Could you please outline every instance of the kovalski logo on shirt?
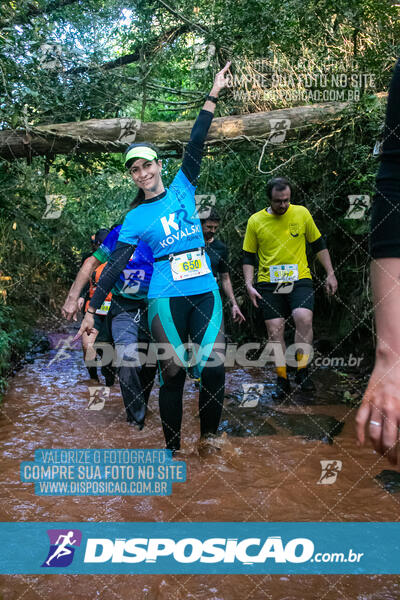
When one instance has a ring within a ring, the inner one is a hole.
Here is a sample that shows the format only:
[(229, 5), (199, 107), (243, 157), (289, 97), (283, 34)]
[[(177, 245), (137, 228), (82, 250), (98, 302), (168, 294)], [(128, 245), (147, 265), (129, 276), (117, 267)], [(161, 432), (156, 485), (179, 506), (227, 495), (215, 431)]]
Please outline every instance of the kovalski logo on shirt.
[(181, 209), (176, 212), (169, 214), (168, 218), (165, 216), (161, 217), (160, 219), (166, 238), (160, 241), (160, 245), (165, 248), (177, 241), (179, 241), (190, 236), (201, 238), (200, 223), (193, 223), (188, 217), (187, 211), (185, 209)]
[(292, 237), (298, 237), (299, 233), (299, 224), (297, 223), (290, 223), (289, 226), (289, 230)]
[(171, 226), (175, 231), (179, 230), (179, 226), (175, 221), (175, 213), (171, 213), (170, 215), (169, 213), (168, 221), (166, 217), (161, 217), (161, 223), (163, 227), (165, 235), (170, 237), (171, 233)]

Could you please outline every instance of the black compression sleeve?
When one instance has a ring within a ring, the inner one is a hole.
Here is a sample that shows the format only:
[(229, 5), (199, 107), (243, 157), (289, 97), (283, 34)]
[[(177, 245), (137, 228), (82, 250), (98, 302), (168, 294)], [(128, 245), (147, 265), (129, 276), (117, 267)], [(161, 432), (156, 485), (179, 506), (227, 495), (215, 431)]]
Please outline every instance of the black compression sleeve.
[(117, 242), (115, 250), (112, 253), (108, 262), (101, 275), (94, 294), (90, 302), (90, 308), (96, 309), (100, 308), (106, 297), (111, 290), (118, 279), (120, 274), (126, 266), (136, 247), (137, 246), (121, 242)]
[(382, 150), (382, 160), (376, 182), (376, 193), (373, 200), (371, 216), (370, 250), (373, 258), (400, 257), (400, 119), (400, 61), (398, 61), (395, 68), (393, 77), (389, 91), (385, 128), (385, 137)]
[[(374, 197), (373, 202), (371, 216), (370, 250), (373, 258), (376, 259), (381, 258), (400, 257), (400, 169), (398, 165), (382, 162), (377, 179), (377, 191)], [(395, 168), (397, 172), (393, 172)]]
[(321, 235), (318, 239), (313, 242), (310, 243), (310, 245), (314, 253), (317, 253), (322, 250), (327, 248), (326, 242), (322, 236)]
[(213, 118), (213, 113), (203, 110), (201, 110), (193, 126), (189, 142), (185, 152), (182, 164), (182, 170), (190, 182), (195, 186), (199, 174), (205, 140)]
[(256, 262), (256, 254), (254, 253), (243, 250), (243, 264), (249, 264), (255, 266)]
[(384, 138), (382, 148), (382, 160), (394, 160), (398, 161), (400, 157), (400, 58), (396, 63), (389, 91), (384, 132)]

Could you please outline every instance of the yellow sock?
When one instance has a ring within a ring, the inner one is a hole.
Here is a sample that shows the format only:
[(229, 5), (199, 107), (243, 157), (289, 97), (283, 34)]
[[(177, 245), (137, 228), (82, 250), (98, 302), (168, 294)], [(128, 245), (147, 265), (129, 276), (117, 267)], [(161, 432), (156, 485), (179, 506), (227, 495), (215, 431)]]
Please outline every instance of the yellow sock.
[(283, 377), (281, 378), (287, 379), (287, 371), (286, 366), (279, 366), (281, 367), (276, 367), (276, 372), (278, 377)]
[(305, 354), (301, 351), (297, 351), (296, 357), (297, 363), (297, 369), (299, 370), (306, 367), (308, 362), (309, 356), (308, 354)]

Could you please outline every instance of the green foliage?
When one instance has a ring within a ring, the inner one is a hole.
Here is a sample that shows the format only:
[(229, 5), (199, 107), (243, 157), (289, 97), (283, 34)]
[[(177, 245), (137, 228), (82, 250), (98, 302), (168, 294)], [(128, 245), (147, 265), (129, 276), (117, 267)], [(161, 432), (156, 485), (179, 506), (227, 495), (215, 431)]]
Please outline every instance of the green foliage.
[[(300, 91), (313, 91), (324, 88), (317, 79), (308, 88), (303, 76), (307, 74), (370, 74), (374, 82), (370, 87), (360, 86), (361, 101), (351, 104), (343, 116), (329, 125), (301, 130), (282, 144), (266, 147), (259, 171), (257, 167), (265, 140), (255, 139), (211, 149), (205, 158), (198, 193), (216, 195), (218, 208), (224, 218), (220, 236), (229, 244), (235, 293), (243, 301), (248, 320), (245, 328), (235, 328), (227, 316), (228, 330), (238, 337), (255, 336), (261, 329), (244, 290), (241, 265), (241, 246), (248, 216), (266, 206), (265, 183), (270, 176), (281, 174), (293, 179), (296, 203), (304, 203), (311, 211), (328, 242), (339, 280), (339, 299), (329, 304), (322, 293), (323, 273), (310, 257), (316, 274), (318, 332), (353, 343), (370, 337), (371, 310), (368, 292), (367, 219), (347, 220), (348, 195), (372, 195), (377, 164), (371, 153), (383, 119), (383, 103), (372, 94), (387, 89), (391, 68), (398, 51), (400, 24), (397, 6), (378, 0), (212, 0), (179, 0), (174, 3), (114, 0), (23, 0), (17, 3), (6, 0), (0, 7), (0, 117), (2, 129), (30, 129), (39, 124), (128, 116), (148, 121), (177, 121), (195, 117), (217, 71), (227, 58), (231, 58), (233, 76), (251, 76), (245, 92), (254, 89), (255, 59), (277, 66), (284, 77), (291, 76)], [(11, 349), (26, 341), (26, 322), (13, 329), (9, 324), (18, 309), (25, 315), (57, 314), (65, 292), (79, 265), (81, 253), (89, 249), (90, 235), (101, 226), (111, 226), (122, 218), (136, 193), (118, 155), (90, 155), (74, 152), (69, 155), (3, 163), (0, 173), (1, 204), (0, 231), (1, 274), (13, 278), (0, 286), (7, 291), (7, 306), (1, 305), (0, 372), (11, 358)], [(304, 100), (235, 98), (234, 87), (227, 90), (219, 109), (222, 116), (305, 104)], [(61, 194), (68, 199), (59, 219), (43, 219), (48, 194)], [(216, 51), (207, 68), (194, 68), (195, 43), (214, 44)], [(163, 166), (166, 185), (176, 172), (181, 161), (168, 157)], [(46, 55), (42, 44), (56, 44), (53, 55)], [(117, 66), (110, 61), (128, 56), (125, 66)], [(267, 86), (271, 87), (271, 69), (267, 71)], [(45, 63), (53, 58), (53, 67)]]
[(9, 372), (10, 363), (17, 365), (21, 362), (25, 351), (28, 346), (32, 331), (32, 314), (30, 321), (28, 315), (20, 312), (19, 307), (9, 307), (0, 302), (0, 400), (6, 388), (6, 379)]

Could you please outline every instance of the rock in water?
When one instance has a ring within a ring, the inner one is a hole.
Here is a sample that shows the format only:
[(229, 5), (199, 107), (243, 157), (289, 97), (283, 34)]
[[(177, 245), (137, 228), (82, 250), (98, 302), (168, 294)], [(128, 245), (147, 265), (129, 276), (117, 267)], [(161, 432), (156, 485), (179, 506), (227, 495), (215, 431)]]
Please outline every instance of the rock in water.
[(390, 493), (396, 493), (400, 492), (400, 472), (393, 470), (382, 470), (379, 474), (374, 477), (381, 485), (384, 489)]
[(249, 408), (231, 400), (224, 408), (222, 415), (221, 422), (218, 431), (219, 433), (226, 432), (228, 435), (238, 437), (248, 437), (266, 435), (272, 435), (277, 433), (276, 429), (265, 420), (271, 416), (272, 411), (261, 410), (260, 406)]
[(289, 414), (276, 411), (273, 417), (276, 422), (279, 426), (289, 430), (291, 434), (301, 436), (308, 440), (319, 440), (328, 443), (333, 443), (333, 438), (340, 433), (344, 425), (344, 423), (331, 416), (322, 414), (311, 414), (307, 415), (301, 414)]
[(277, 432), (275, 428), (267, 422), (253, 422), (255, 421), (248, 422), (247, 419), (242, 419), (242, 422), (239, 421), (224, 419), (221, 423), (218, 429), (218, 433), (226, 432), (229, 436), (240, 437), (248, 437), (272, 435), (276, 434)]

